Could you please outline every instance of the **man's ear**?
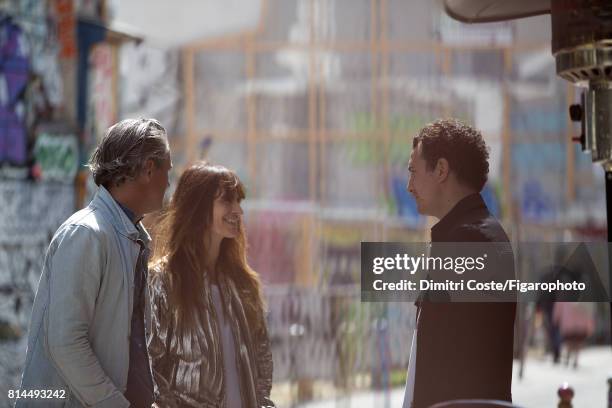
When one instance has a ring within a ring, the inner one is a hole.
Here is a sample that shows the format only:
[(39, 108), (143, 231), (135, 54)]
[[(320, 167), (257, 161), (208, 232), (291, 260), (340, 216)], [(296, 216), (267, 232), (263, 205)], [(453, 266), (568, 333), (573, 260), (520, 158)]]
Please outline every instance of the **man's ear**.
[(436, 164), (435, 173), (435, 174), (438, 179), (438, 181), (442, 182), (446, 180), (448, 178), (450, 170), (448, 160), (444, 158), (439, 158)]
[(155, 164), (153, 160), (151, 159), (147, 159), (144, 164), (143, 173), (147, 178), (150, 178), (155, 167)]

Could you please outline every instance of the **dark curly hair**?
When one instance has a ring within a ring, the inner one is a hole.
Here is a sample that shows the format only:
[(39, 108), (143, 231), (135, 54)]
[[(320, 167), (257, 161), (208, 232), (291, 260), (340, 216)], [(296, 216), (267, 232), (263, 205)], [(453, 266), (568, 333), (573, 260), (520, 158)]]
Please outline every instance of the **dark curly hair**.
[(425, 126), (413, 140), (413, 148), (417, 148), (418, 144), (422, 143), (422, 154), (428, 169), (432, 170), (440, 158), (444, 158), (448, 161), (450, 170), (454, 172), (461, 183), (480, 192), (487, 181), (489, 169), (489, 153), (481, 133), (472, 127), (456, 119), (439, 119)]
[(94, 151), (88, 164), (94, 178), (94, 182), (107, 188), (120, 185), (126, 181), (133, 179), (142, 169), (146, 161), (150, 159), (159, 167), (167, 156), (169, 149), (165, 129), (156, 119), (126, 119), (117, 123), (109, 128), (102, 140)]

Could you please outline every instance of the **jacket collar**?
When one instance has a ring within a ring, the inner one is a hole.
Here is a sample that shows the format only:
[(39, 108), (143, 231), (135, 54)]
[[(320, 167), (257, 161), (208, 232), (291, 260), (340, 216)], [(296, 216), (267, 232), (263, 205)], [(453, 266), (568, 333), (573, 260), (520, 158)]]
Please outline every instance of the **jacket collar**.
[(142, 223), (138, 222), (135, 226), (123, 210), (104, 186), (99, 186), (97, 191), (90, 205), (105, 209), (109, 215), (109, 220), (118, 232), (123, 235), (134, 241), (141, 238), (147, 246), (151, 240), (150, 236)]
[(486, 204), (479, 193), (475, 193), (465, 197), (461, 200), (437, 223), (431, 228), (431, 238), (435, 241), (437, 237), (443, 236), (456, 225), (460, 223), (463, 218), (472, 211), (476, 209), (487, 209)]

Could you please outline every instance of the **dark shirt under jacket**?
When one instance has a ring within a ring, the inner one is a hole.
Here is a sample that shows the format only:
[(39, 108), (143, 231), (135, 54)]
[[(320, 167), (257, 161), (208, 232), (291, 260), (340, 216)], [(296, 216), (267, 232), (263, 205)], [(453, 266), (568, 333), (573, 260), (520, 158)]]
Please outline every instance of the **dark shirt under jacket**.
[[(416, 369), (413, 408), (424, 408), (439, 402), (457, 399), (493, 399), (511, 401), (511, 391), (514, 327), (516, 303), (502, 303), (434, 302), (425, 300), (418, 302)], [(431, 229), (432, 252), (436, 242), (509, 242), (508, 237), (499, 223), (489, 212), (480, 194), (473, 194), (462, 200)], [(496, 261), (505, 263), (504, 270), (513, 269), (513, 259), (511, 254)]]
[[(146, 246), (143, 241), (139, 239), (140, 250), (137, 261), (134, 277), (134, 293), (133, 310), (131, 324), (129, 366), (127, 385), (127, 389), (125, 395), (133, 408), (139, 408), (143, 407), (150, 408), (154, 400), (154, 393), (152, 377), (146, 343), (146, 337), (144, 316), (145, 310), (145, 294), (148, 271), (148, 264), (149, 250)], [(118, 202), (119, 205), (123, 210), (131, 221), (136, 225), (140, 221), (131, 210)]]

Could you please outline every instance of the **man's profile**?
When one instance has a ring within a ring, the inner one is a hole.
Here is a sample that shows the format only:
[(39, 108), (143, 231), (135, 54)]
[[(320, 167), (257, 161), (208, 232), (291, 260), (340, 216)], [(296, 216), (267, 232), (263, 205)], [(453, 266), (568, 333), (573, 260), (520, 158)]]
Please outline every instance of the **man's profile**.
[(59, 227), (52, 239), (44, 259), (42, 272), (35, 298), (29, 330), (26, 362), (21, 384), (21, 392), (29, 390), (55, 390), (55, 399), (18, 398), (15, 407), (150, 407), (153, 400), (153, 385), (145, 338), (145, 322), (148, 318), (147, 266), (149, 235), (140, 221), (144, 214), (160, 209), (168, 183), (168, 173), (172, 165), (165, 129), (155, 119), (126, 119), (112, 126), (98, 145), (89, 163), (98, 191), (88, 206), (74, 214)]
[[(417, 304), (417, 326), (412, 345), (404, 403), (404, 407), (424, 408), (439, 402), (461, 399), (486, 399), (511, 401), (511, 385), (513, 350), (513, 332), (516, 303), (467, 303), (444, 301), (432, 301), (425, 295)], [(489, 212), (480, 194), (487, 180), (489, 168), (487, 147), (479, 131), (454, 119), (437, 120), (424, 127), (413, 140), (413, 149), (409, 164), (410, 179), (407, 189), (415, 198), (419, 213), (432, 216), (439, 220), (431, 229), (432, 252), (437, 242), (508, 243), (508, 238), (501, 225)], [(512, 256), (496, 261), (512, 263)]]

